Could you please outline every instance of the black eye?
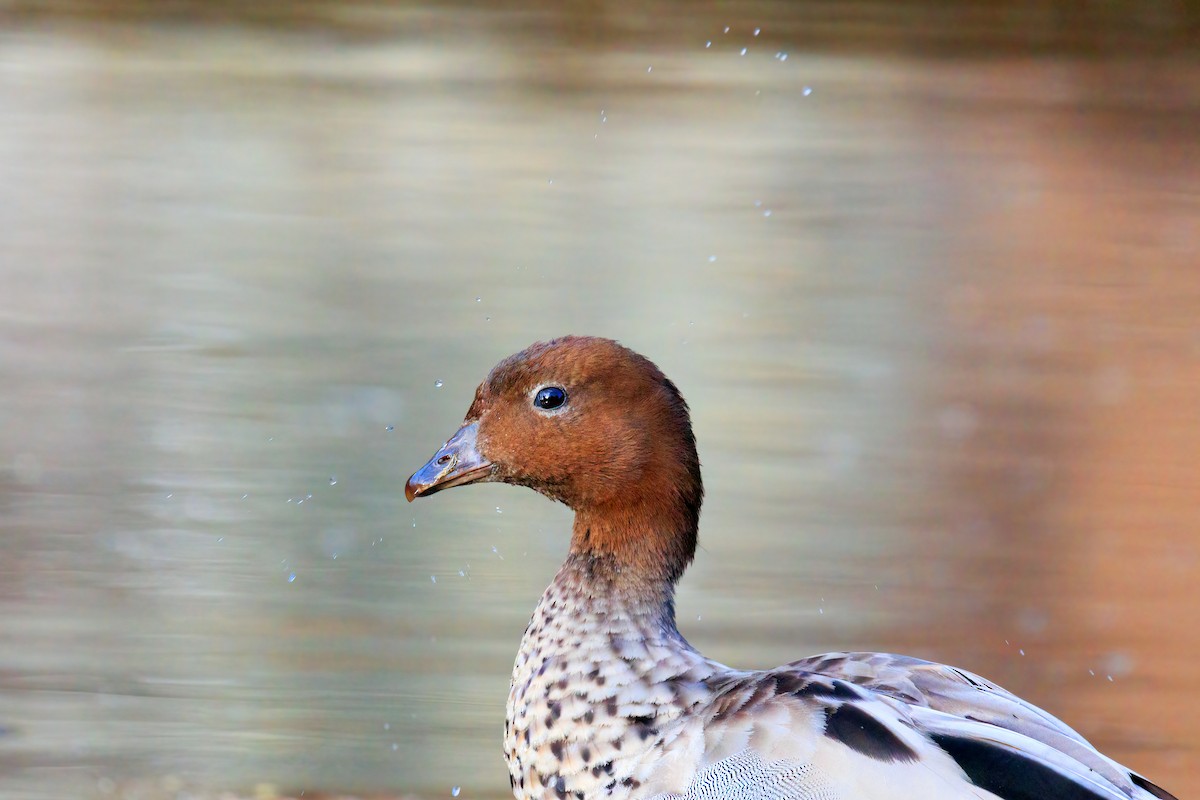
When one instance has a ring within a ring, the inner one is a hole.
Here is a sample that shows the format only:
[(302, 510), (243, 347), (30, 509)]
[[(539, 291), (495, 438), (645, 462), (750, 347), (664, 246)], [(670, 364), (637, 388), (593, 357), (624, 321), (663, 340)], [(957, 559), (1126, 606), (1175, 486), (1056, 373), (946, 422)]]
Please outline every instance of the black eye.
[(558, 408), (562, 406), (566, 403), (567, 397), (566, 393), (562, 388), (552, 386), (541, 389), (536, 395), (533, 402), (536, 407), (546, 410), (550, 410)]

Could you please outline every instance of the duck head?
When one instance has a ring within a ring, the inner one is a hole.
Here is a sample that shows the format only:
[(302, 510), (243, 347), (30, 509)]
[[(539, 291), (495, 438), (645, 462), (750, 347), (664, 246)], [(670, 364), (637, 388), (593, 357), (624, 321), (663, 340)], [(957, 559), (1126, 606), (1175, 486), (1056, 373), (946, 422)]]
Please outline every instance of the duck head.
[(409, 501), (452, 487), (481, 482), (503, 482), (531, 488), (574, 509), (576, 515), (571, 546), (572, 554), (611, 561), (621, 570), (675, 580), (694, 556), (699, 512), (703, 493), (699, 463), (687, 406), (674, 384), (649, 360), (610, 339), (570, 336), (536, 344), (499, 362), (479, 386), (461, 428), (408, 481), (404, 490)]

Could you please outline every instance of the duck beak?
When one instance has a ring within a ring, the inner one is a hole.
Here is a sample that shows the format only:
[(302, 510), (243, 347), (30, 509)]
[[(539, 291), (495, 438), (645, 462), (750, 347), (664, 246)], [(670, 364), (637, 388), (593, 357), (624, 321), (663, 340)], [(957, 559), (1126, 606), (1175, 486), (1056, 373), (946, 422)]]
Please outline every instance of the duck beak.
[(495, 466), (481, 455), (477, 447), (478, 422), (471, 422), (464, 425), (449, 439), (429, 461), (409, 478), (405, 486), (405, 494), (409, 503), (418, 497), (428, 495), (451, 487), (490, 480)]

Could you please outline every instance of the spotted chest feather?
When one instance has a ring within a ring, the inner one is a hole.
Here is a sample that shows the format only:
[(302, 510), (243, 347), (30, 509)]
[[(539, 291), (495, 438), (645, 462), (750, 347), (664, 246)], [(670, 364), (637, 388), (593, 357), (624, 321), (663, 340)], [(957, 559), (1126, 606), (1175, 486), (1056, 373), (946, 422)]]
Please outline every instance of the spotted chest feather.
[(642, 603), (637, 596), (581, 591), (579, 577), (568, 563), (546, 591), (527, 628), (514, 667), (507, 708), (504, 750), (515, 797), (587, 800), (651, 794), (675, 754), (681, 757), (689, 750), (690, 738), (682, 722), (706, 695), (705, 679), (714, 672), (710, 662), (685, 645), (672, 624), (663, 624), (661, 603)]

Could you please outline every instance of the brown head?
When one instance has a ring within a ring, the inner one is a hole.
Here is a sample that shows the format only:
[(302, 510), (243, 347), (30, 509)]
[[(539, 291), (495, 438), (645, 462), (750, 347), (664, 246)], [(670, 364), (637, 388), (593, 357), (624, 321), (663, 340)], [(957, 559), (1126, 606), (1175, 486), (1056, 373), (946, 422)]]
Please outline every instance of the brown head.
[(408, 500), (454, 486), (491, 480), (527, 486), (571, 507), (576, 513), (571, 549), (576, 556), (601, 558), (638, 579), (675, 581), (694, 557), (698, 519), (703, 493), (699, 464), (687, 406), (674, 384), (649, 360), (609, 339), (570, 336), (534, 345), (500, 362), (478, 388), (462, 427), (405, 485)]

